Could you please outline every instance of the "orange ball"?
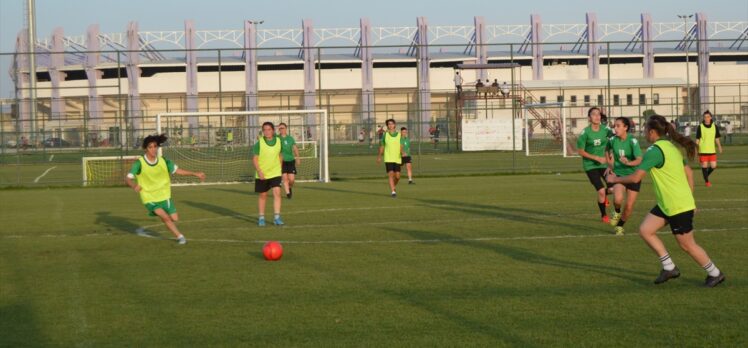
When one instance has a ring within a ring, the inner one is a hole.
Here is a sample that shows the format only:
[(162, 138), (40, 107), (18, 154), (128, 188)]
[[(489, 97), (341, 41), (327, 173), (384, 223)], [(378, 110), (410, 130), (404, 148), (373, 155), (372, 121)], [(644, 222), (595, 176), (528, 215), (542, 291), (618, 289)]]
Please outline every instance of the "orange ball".
[(279, 242), (275, 241), (268, 241), (263, 247), (262, 251), (265, 259), (269, 261), (276, 261), (280, 260), (283, 254), (283, 250), (282, 246)]

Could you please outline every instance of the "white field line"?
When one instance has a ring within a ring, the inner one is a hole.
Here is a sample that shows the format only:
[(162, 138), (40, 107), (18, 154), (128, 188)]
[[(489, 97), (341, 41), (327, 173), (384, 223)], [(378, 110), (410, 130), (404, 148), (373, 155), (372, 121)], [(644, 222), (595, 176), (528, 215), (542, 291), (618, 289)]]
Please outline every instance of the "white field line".
[(54, 167), (49, 168), (45, 171), (39, 176), (35, 178), (34, 183), (38, 183), (41, 178), (42, 178), (46, 175), (52, 170), (56, 168), (56, 166), (52, 166)]
[[(287, 244), (349, 244), (353, 245), (358, 244), (371, 244), (442, 243), (469, 242), (498, 241), (546, 240), (573, 239), (604, 238), (604, 237), (615, 238), (620, 238), (638, 236), (635, 234), (628, 234), (624, 236), (617, 236), (611, 233), (597, 234), (558, 235), (552, 236), (530, 236), (457, 238), (419, 239), (370, 240), (315, 240), (311, 241), (297, 240), (280, 240), (279, 242)], [(99, 237), (126, 236), (126, 234), (113, 232), (111, 233), (94, 233), (83, 235), (22, 235), (4, 236), (5, 239), (57, 238)], [(227, 243), (262, 244), (267, 242), (267, 240), (214, 239), (213, 239), (188, 239), (188, 242), (221, 243)], [(730, 232), (736, 232), (748, 230), (748, 227), (738, 227), (734, 228), (700, 229), (695, 230), (699, 233)], [(168, 240), (174, 240), (174, 238), (167, 238), (150, 236), (145, 233), (140, 235), (149, 238)], [(666, 230), (657, 233), (663, 235), (672, 233)]]

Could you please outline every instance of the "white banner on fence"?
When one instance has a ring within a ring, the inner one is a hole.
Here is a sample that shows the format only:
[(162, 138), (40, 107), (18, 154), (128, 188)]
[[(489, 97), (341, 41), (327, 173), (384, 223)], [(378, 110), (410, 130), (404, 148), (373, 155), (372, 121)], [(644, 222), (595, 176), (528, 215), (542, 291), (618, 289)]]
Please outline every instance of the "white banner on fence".
[(522, 136), (523, 132), (521, 120), (517, 120), (514, 126), (514, 138), (512, 135), (512, 117), (508, 115), (504, 117), (482, 118), (468, 119), (462, 118), (462, 151), (510, 150), (522, 151), (524, 143)]

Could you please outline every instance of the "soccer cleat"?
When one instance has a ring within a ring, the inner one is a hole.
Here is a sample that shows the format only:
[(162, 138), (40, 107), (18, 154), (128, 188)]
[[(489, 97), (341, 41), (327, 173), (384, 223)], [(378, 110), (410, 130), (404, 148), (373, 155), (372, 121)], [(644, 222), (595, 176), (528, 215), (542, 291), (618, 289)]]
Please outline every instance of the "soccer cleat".
[(392, 199), (393, 198), (396, 198), (397, 195), (396, 192), (393, 191), (391, 194)]
[(408, 184), (410, 185), (415, 184), (415, 182), (411, 180), (409, 180)]
[(279, 226), (284, 225), (284, 224), (280, 217), (277, 217), (276, 219), (275, 217), (273, 221), (274, 225)]
[(187, 243), (187, 240), (186, 239), (183, 235), (178, 238), (177, 239), (177, 243), (181, 245), (183, 245)]
[(716, 286), (721, 283), (725, 280), (725, 276), (721, 271), (720, 273), (717, 277), (707, 276), (707, 277), (703, 286), (711, 288)]
[(624, 228), (621, 226), (616, 226), (614, 230), (615, 230), (615, 235), (618, 236), (623, 236), (624, 234)]
[(661, 284), (671, 279), (679, 278), (680, 274), (679, 270), (676, 266), (674, 269), (669, 271), (662, 269), (659, 275), (655, 280), (654, 283), (657, 284)]
[(611, 219), (610, 220), (610, 225), (613, 226), (617, 226), (617, 225), (621, 218), (621, 213), (614, 212), (614, 213)]
[(265, 219), (264, 217), (260, 217), (258, 220), (258, 226), (260, 227), (264, 227), (266, 224)]
[(705, 183), (706, 187), (711, 187), (712, 186), (711, 182), (706, 181), (708, 182)]
[(609, 216), (606, 215), (602, 217), (602, 222), (608, 224), (610, 223), (610, 219)]

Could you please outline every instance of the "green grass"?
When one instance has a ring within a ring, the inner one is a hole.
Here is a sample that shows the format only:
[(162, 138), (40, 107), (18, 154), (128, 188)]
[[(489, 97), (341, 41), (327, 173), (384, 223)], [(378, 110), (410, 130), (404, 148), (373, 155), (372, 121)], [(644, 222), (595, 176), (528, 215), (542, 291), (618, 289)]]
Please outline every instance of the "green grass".
[[(727, 282), (712, 290), (700, 287), (706, 274), (676, 244), (666, 228), (660, 235), (682, 271), (682, 277), (659, 286), (651, 284), (661, 265), (636, 233), (638, 223), (655, 202), (648, 178), (624, 237), (613, 237), (611, 228), (599, 222), (592, 188), (583, 174), (416, 178), (417, 185), (400, 185), (397, 200), (389, 197), (385, 178), (298, 185), (293, 200), (283, 200), (284, 228), (256, 227), (256, 197), (250, 185), (178, 187), (172, 191), (182, 220), (179, 224), (190, 243), (179, 247), (156, 219), (148, 218), (135, 193), (125, 188), (0, 190), (0, 222), (0, 346), (477, 346), (747, 346), (748, 242), (745, 236), (748, 219), (748, 168), (717, 169), (712, 189), (703, 187), (697, 171), (695, 237), (727, 276)], [(268, 240), (281, 240), (286, 253), (280, 262), (266, 262), (261, 258), (261, 245)], [(139, 236), (134, 231), (143, 225), (154, 238)]]
[[(417, 176), (425, 177), (504, 174), (519, 173), (549, 173), (582, 171), (579, 157), (565, 158), (559, 155), (553, 156), (526, 156), (522, 153), (515, 153), (504, 151), (472, 152), (428, 152), (424, 150), (420, 155), (414, 147), (413, 154), (413, 166)], [(0, 165), (0, 187), (15, 186), (62, 186), (80, 185), (82, 180), (81, 153), (48, 153), (44, 156), (40, 153), (31, 152), (22, 154), (19, 158), (14, 155), (4, 157)], [(363, 148), (371, 153), (355, 155), (339, 155), (333, 154), (330, 158), (330, 175), (333, 180), (342, 180), (376, 178), (381, 176), (384, 170), (383, 165), (376, 163), (376, 149)], [(719, 167), (748, 167), (748, 145), (725, 146), (725, 152), (719, 155)], [(211, 168), (188, 168), (203, 170), (211, 175)], [(246, 172), (239, 174), (252, 175), (248, 167)], [(85, 154), (98, 156), (105, 154)], [(180, 163), (187, 168), (188, 163)], [(358, 144), (349, 146), (362, 147)], [(446, 151), (442, 147), (438, 151)], [(214, 169), (221, 166), (213, 165)]]

